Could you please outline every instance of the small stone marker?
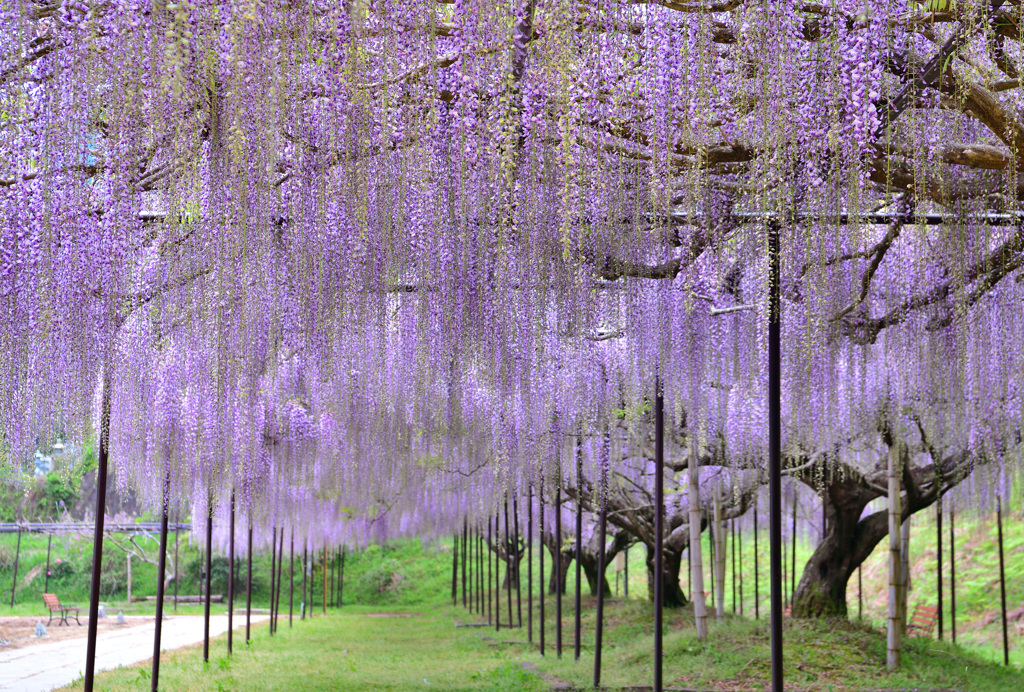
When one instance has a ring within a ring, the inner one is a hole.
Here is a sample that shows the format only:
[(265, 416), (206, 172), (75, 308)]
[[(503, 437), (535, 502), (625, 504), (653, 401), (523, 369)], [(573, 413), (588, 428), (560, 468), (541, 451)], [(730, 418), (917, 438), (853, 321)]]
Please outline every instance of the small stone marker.
[(40, 620), (35, 627), (35, 632), (36, 636), (40, 638), (46, 635), (47, 631), (45, 626)]
[(117, 617), (117, 623), (118, 625), (122, 625), (126, 624), (126, 620), (124, 616), (122, 611), (119, 611)]
[(100, 605), (98, 609), (98, 618), (105, 618), (107, 617), (104, 606)]

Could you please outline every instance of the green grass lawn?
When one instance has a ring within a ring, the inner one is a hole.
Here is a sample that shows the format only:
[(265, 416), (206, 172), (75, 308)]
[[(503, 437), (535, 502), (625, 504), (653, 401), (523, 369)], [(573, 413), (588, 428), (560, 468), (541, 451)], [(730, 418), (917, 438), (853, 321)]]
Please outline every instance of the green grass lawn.
[[(565, 599), (563, 659), (556, 659), (553, 602), (549, 603), (546, 658), (526, 642), (526, 629), (457, 628), (455, 622), (476, 619), (461, 608), (445, 603), (407, 608), (352, 606), (288, 627), (285, 619), (277, 636), (270, 637), (264, 624), (256, 629), (254, 642), (227, 658), (223, 635), (213, 645), (210, 665), (204, 668), (199, 645), (166, 654), (161, 670), (161, 688), (179, 690), (547, 690), (552, 682), (522, 668), (527, 661), (542, 671), (583, 689), (592, 684), (594, 601), (584, 599), (583, 653), (578, 663), (572, 659), (572, 599)], [(825, 622), (787, 620), (785, 635), (785, 676), (794, 689), (827, 692), (888, 689), (954, 689), (969, 692), (1002, 692), (1024, 688), (1024, 674), (1016, 666), (1008, 669), (951, 644), (928, 639), (911, 639), (905, 647), (902, 669), (891, 676), (884, 671), (885, 637), (874, 628), (841, 621)], [(710, 638), (705, 644), (697, 641), (688, 609), (667, 613), (665, 645), (665, 684), (705, 690), (763, 690), (770, 676), (768, 623), (730, 616), (720, 623), (711, 618)], [(651, 607), (646, 602), (610, 601), (607, 610), (603, 683), (610, 686), (650, 685), (652, 677)], [(99, 674), (96, 685), (103, 690), (133, 690), (148, 687), (149, 664)]]
[[(493, 649), (484, 642), (481, 630), (454, 627), (453, 618), (464, 614), (449, 606), (437, 605), (402, 609), (353, 606), (302, 622), (289, 631), (285, 618), (277, 635), (270, 638), (266, 624), (256, 627), (251, 647), (238, 647), (229, 659), (224, 636), (218, 638), (212, 648), (210, 665), (204, 669), (200, 645), (164, 654), (161, 667), (160, 687), (169, 690), (344, 690), (348, 691), (467, 690), (545, 690), (549, 687), (534, 674), (524, 671), (515, 652)], [(97, 690), (136, 690), (149, 687), (149, 663), (97, 675)], [(373, 617), (369, 614), (384, 612), (391, 614), (411, 614), (415, 617)], [(80, 683), (64, 689), (83, 689)]]

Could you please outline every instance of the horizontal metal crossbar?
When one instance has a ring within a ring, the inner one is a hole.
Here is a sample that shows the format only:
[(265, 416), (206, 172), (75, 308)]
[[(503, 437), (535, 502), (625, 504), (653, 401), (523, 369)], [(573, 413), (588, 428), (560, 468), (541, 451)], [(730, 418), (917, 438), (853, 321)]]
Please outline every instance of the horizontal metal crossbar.
[[(94, 522), (38, 522), (21, 524), (13, 523), (0, 523), (0, 533), (69, 533), (79, 531), (92, 531), (95, 527)], [(161, 522), (141, 522), (137, 523), (129, 522), (107, 522), (104, 526), (105, 532), (124, 533), (159, 533), (161, 529)], [(191, 523), (168, 523), (168, 530), (191, 530)]]

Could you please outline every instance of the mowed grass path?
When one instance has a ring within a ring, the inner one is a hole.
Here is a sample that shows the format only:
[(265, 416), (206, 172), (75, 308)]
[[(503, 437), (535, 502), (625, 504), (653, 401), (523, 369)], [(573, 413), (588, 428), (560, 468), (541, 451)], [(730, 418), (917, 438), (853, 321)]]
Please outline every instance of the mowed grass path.
[[(286, 616), (280, 620), (278, 633), (271, 638), (266, 624), (254, 630), (252, 646), (245, 647), (244, 633), (235, 632), (233, 656), (226, 656), (226, 636), (218, 637), (211, 646), (210, 665), (204, 670), (201, 645), (162, 654), (159, 683), (162, 690), (342, 690), (347, 691), (472, 690), (547, 690), (550, 686), (522, 668), (514, 651), (496, 650), (482, 639), (494, 633), (486, 628), (455, 628), (454, 618), (470, 619), (463, 610), (443, 606), (399, 608), (350, 607), (298, 622), (289, 630)], [(97, 690), (131, 690), (150, 689), (149, 663), (97, 674)], [(377, 617), (373, 614), (409, 614), (413, 617)], [(80, 682), (62, 689), (83, 689)]]

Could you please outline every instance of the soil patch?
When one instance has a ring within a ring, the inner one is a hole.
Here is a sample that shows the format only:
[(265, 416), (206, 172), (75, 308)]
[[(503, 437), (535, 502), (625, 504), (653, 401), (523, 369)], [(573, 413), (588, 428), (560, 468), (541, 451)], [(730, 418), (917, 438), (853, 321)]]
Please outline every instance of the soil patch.
[[(29, 616), (27, 617), (0, 617), (0, 651), (12, 650), (55, 641), (60, 641), (87, 636), (87, 617), (81, 615), (82, 626), (77, 625), (72, 618), (70, 627), (59, 625), (56, 617), (51, 625), (47, 629), (47, 634), (38, 638), (35, 633), (36, 624), (41, 621), (45, 625), (48, 617)], [(111, 630), (125, 629), (144, 624), (147, 621), (152, 621), (154, 617), (138, 616), (125, 616), (126, 624), (118, 626), (116, 618), (107, 616), (99, 621), (97, 629), (101, 632)]]

